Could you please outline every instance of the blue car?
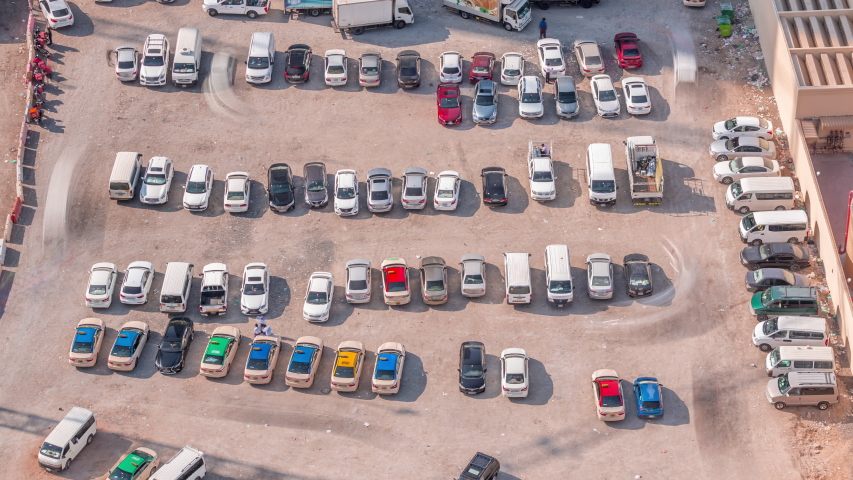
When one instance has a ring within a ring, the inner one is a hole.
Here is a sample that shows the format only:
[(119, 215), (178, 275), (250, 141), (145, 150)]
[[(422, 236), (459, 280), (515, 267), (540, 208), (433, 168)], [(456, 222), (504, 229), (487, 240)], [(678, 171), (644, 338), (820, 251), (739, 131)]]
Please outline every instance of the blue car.
[(664, 414), (664, 405), (662, 397), (661, 385), (655, 377), (640, 377), (633, 382), (633, 386), (637, 405), (637, 413), (639, 418), (662, 418)]

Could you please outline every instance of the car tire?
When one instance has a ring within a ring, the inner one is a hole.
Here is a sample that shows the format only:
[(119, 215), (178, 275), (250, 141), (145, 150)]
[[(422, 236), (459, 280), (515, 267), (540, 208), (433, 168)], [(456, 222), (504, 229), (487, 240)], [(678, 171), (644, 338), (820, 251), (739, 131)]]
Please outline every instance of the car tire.
[(829, 404), (826, 402), (821, 402), (817, 404), (817, 408), (820, 410), (826, 410), (829, 408)]
[(791, 272), (795, 272), (800, 270), (801, 268), (801, 266), (797, 264), (793, 264), (787, 267)]
[(727, 140), (730, 138), (727, 136), (721, 136), (716, 139), (718, 140)]
[(536, 4), (539, 9), (544, 10), (548, 10), (550, 7), (550, 2), (546, 0), (547, 1), (543, 1), (539, 2)]
[(464, 11), (460, 11), (459, 13), (462, 18), (464, 19), (468, 19), (470, 18), (470, 14), (469, 13)]
[(759, 270), (760, 266), (755, 264), (751, 264), (746, 267), (751, 271)]
[(510, 32), (513, 30), (513, 26), (512, 25), (508, 23), (504, 23), (503, 25), (505, 29), (505, 30)]
[(750, 244), (753, 246), (761, 246), (763, 242), (759, 239), (754, 239)]
[(308, 13), (309, 13), (309, 15), (313, 17), (317, 17), (321, 15), (321, 13), (322, 13), (320, 9), (310, 9)]
[(719, 155), (716, 157), (716, 161), (718, 162), (723, 161), (727, 161), (728, 159), (729, 158), (725, 155)]
[(218, 11), (214, 9), (210, 9), (209, 11), (208, 9), (208, 15), (212, 17), (214, 17), (218, 15)]
[(767, 344), (762, 344), (758, 347), (761, 351), (766, 353), (771, 351), (773, 350), (772, 346), (771, 346)]
[(748, 206), (743, 206), (738, 209), (738, 212), (742, 214), (746, 214), (750, 212), (750, 210)]
[(90, 434), (87, 438), (86, 443), (87, 445), (91, 444), (92, 440), (93, 440), (94, 434)]
[(258, 15), (256, 11), (250, 10), (251, 11), (247, 12), (247, 16), (248, 18), (253, 19), (257, 17)]
[(397, 30), (402, 29), (406, 26), (406, 22), (402, 20), (398, 20), (394, 25)]
[(798, 238), (792, 237), (787, 240), (787, 243), (794, 245), (798, 244), (799, 242)]
[(724, 177), (721, 181), (721, 183), (725, 185), (729, 185), (733, 183), (733, 179), (730, 177)]
[(774, 402), (774, 407), (778, 410), (783, 410), (786, 406), (787, 405), (783, 402), (776, 402), (775, 404)]
[(350, 30), (353, 35), (360, 35), (364, 33), (364, 27), (355, 27)]
[(68, 460), (64, 466), (65, 467), (62, 467), (61, 471), (65, 471), (65, 470), (69, 469), (72, 463), (72, 459), (68, 459)]
[[(768, 315), (766, 314), (759, 314), (756, 316), (756, 320), (759, 321), (764, 321), (768, 320)], [(767, 347), (772, 349), (769, 345)]]
[(593, 0), (582, 0), (581, 4), (583, 8), (591, 8), (593, 5)]

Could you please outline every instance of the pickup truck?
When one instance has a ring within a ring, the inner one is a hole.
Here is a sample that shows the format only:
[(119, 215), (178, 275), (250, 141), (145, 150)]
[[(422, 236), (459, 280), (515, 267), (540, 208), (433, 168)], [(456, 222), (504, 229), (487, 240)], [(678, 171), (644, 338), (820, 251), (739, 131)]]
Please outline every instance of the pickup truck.
[(650, 136), (639, 136), (637, 137), (629, 137), (625, 143), (626, 147), (626, 157), (631, 197), (634, 205), (660, 205), (662, 200), (664, 183), (663, 172), (663, 163), (659, 155), (655, 140)]
[(221, 263), (212, 263), (205, 266), (202, 273), (201, 299), (199, 306), (199, 310), (202, 315), (225, 313), (227, 309), (228, 289), (228, 273), (226, 265)]
[(268, 13), (271, 0), (204, 0), (202, 6), (204, 11), (211, 16), (215, 16), (219, 14), (244, 14), (251, 18), (255, 18), (259, 15), (264, 15)]

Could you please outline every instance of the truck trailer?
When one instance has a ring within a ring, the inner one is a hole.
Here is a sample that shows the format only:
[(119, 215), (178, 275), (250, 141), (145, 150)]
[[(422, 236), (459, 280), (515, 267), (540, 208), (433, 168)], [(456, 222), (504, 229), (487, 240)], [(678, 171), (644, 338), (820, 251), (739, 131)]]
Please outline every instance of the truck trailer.
[(391, 26), (400, 29), (414, 22), (414, 16), (407, 0), (333, 0), (332, 7), (333, 18), (332, 25), (336, 32), (350, 32), (354, 35), (361, 35), (365, 29)]

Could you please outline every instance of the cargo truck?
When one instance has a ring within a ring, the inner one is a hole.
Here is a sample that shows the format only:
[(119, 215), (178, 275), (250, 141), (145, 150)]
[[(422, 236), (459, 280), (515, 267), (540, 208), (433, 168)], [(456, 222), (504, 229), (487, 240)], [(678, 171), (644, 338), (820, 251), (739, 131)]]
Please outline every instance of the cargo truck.
[(484, 22), (502, 24), (507, 31), (520, 31), (531, 22), (532, 16), (529, 0), (444, 0), (443, 6), (450, 12), (457, 13), (464, 19), (473, 18)]
[(654, 139), (650, 136), (639, 136), (637, 137), (629, 137), (626, 142), (626, 157), (631, 197), (634, 205), (660, 205), (662, 200), (664, 183), (663, 173), (663, 165)]
[(199, 310), (202, 315), (225, 313), (227, 309), (228, 279), (228, 274), (226, 265), (221, 263), (212, 263), (205, 266), (201, 275), (202, 279), (201, 296)]
[(332, 12), (333, 0), (284, 0), (284, 9), (286, 13), (294, 12), (307, 13), (311, 16), (316, 17), (322, 14), (329, 14)]
[(414, 17), (407, 0), (333, 0), (332, 5), (333, 18), (332, 25), (336, 33), (343, 31), (358, 35), (362, 34), (365, 29), (369, 29), (387, 26), (393, 26), (397, 29), (401, 29), (414, 22)]

